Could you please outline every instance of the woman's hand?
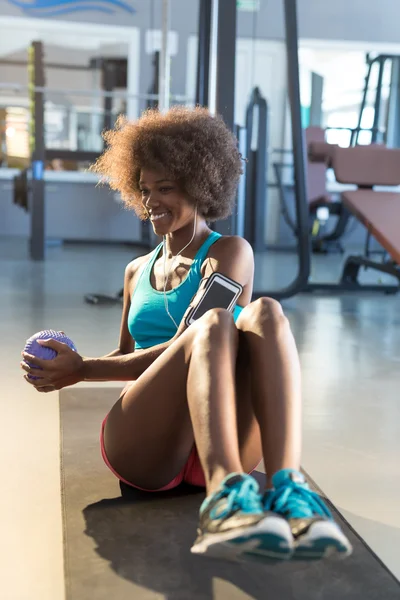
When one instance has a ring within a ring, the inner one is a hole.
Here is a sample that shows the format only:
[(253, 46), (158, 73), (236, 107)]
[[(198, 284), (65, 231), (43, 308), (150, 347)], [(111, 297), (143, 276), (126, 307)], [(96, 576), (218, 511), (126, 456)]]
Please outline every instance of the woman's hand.
[[(37, 341), (42, 345), (51, 348), (58, 353), (54, 359), (48, 360), (40, 359), (30, 354), (22, 352), (23, 360), (20, 367), (27, 373), (24, 377), (27, 382), (35, 387), (40, 392), (48, 392), (62, 389), (62, 388), (73, 385), (83, 380), (83, 358), (76, 352), (71, 349), (68, 345), (52, 339)], [(37, 377), (37, 379), (31, 379), (28, 374)], [(34, 367), (41, 367), (39, 369)]]

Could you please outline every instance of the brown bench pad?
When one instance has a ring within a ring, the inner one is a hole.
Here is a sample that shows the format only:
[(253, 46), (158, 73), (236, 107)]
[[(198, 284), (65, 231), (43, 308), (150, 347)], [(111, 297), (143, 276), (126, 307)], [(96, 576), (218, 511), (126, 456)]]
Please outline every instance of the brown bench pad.
[(351, 211), (363, 224), (391, 256), (396, 263), (400, 264), (400, 193), (386, 192), (379, 192), (372, 190), (359, 189), (355, 191), (347, 191), (342, 194), (342, 199), (345, 204)]

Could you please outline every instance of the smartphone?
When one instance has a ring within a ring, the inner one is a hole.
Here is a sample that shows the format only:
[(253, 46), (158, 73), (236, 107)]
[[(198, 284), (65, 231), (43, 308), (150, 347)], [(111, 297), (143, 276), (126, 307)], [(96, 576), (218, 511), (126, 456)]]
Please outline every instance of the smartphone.
[(188, 327), (194, 322), (203, 316), (209, 310), (215, 308), (222, 308), (227, 310), (233, 312), (237, 300), (242, 293), (243, 287), (238, 283), (226, 276), (216, 272), (207, 279), (205, 284), (200, 286), (198, 293), (202, 292), (200, 299), (197, 303), (195, 302), (196, 294), (193, 299), (195, 303), (189, 310), (185, 318), (185, 322)]

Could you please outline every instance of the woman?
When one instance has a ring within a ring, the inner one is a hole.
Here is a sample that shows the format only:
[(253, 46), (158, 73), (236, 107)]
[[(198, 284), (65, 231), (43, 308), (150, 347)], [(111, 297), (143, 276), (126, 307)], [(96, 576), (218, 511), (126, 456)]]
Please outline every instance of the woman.
[[(278, 303), (266, 297), (251, 303), (254, 267), (253, 250), (242, 237), (222, 236), (210, 230), (209, 223), (227, 216), (232, 210), (242, 166), (235, 139), (220, 118), (212, 117), (206, 109), (174, 108), (165, 114), (150, 110), (135, 122), (120, 121), (116, 129), (106, 134), (108, 148), (94, 167), (142, 218), (150, 219), (155, 233), (165, 241), (149, 254), (132, 261), (125, 270), (124, 299), (119, 348), (103, 358), (83, 358), (53, 339), (43, 343), (59, 352), (56, 359), (46, 362), (24, 354), (23, 370), (32, 372), (26, 361), (42, 368), (42, 378), (29, 382), (42, 392), (52, 391), (80, 381), (103, 380), (130, 381), (103, 423), (101, 439), (103, 459), (117, 477), (129, 485), (148, 491), (169, 490), (183, 481), (206, 488), (207, 496), (201, 507), (198, 536), (191, 551), (229, 557), (319, 558), (329, 553), (350, 554), (352, 548), (317, 494), (311, 491), (299, 470), (301, 437), (301, 386), (299, 360), (289, 324)], [(221, 273), (240, 283), (244, 289), (233, 314), (221, 309), (211, 310), (187, 329), (183, 318), (201, 282), (215, 272)], [(263, 494), (250, 474), (263, 458), (268, 472), (267, 491)]]

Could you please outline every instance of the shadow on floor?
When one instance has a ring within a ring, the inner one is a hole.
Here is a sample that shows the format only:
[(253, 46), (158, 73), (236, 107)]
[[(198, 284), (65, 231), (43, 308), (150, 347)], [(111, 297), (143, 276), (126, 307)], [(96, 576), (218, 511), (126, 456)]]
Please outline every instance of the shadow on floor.
[[(217, 597), (230, 599), (275, 597), (266, 595), (263, 568), (252, 564), (236, 564), (212, 560), (192, 555), (190, 549), (196, 534), (198, 508), (204, 496), (203, 492), (189, 486), (182, 486), (166, 493), (146, 493), (122, 487), (123, 497), (104, 500), (87, 506), (84, 511), (86, 534), (95, 540), (97, 553), (109, 562), (111, 568), (121, 576), (149, 590), (162, 594), (167, 600), (212, 599)], [(246, 593), (240, 594), (240, 588)], [(216, 577), (222, 581), (216, 582)]]
[[(107, 561), (112, 570), (120, 577), (142, 587), (144, 599), (153, 598), (149, 593), (159, 594), (167, 600), (241, 600), (250, 598), (264, 600), (379, 600), (399, 599), (399, 587), (388, 572), (350, 529), (346, 530), (355, 548), (354, 555), (345, 561), (291, 562), (277, 562), (261, 565), (250, 563), (235, 563), (201, 558), (190, 554), (190, 547), (195, 537), (198, 509), (204, 495), (195, 488), (183, 486), (169, 492), (160, 494), (150, 494), (122, 487), (122, 497), (103, 500), (87, 506), (83, 511), (86, 525), (85, 533), (95, 541), (97, 554)], [(140, 599), (142, 594), (135, 589), (134, 597)], [(116, 593), (114, 600), (127, 598)], [(101, 593), (95, 597), (103, 600)]]

